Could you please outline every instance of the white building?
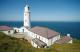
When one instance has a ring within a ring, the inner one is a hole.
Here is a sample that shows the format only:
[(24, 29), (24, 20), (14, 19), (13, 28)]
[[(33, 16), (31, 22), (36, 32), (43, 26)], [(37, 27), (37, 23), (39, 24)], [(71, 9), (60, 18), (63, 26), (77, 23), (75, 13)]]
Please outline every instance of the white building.
[(44, 47), (48, 47), (52, 45), (52, 43), (53, 45), (55, 41), (60, 39), (60, 34), (57, 32), (48, 28), (44, 27), (41, 27), (38, 26), (31, 28), (30, 32), (31, 30), (30, 35), (32, 38), (33, 38), (31, 43), (33, 43), (31, 44), (35, 47), (39, 47), (43, 48)]

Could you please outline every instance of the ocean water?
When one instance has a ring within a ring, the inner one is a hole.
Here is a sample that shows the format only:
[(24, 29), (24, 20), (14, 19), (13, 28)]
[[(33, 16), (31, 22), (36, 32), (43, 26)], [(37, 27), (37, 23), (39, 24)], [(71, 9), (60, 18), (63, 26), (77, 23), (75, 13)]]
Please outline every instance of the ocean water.
[[(62, 34), (60, 35), (65, 35), (69, 33), (70, 35), (71, 33), (71, 37), (75, 38), (80, 39), (80, 22), (31, 22), (31, 27), (38, 26), (40, 26), (47, 27), (60, 33)], [(12, 27), (19, 27), (23, 26), (23, 22), (13, 22), (9, 21), (11, 22), (7, 21), (9, 22), (0, 22), (0, 25), (6, 25)]]

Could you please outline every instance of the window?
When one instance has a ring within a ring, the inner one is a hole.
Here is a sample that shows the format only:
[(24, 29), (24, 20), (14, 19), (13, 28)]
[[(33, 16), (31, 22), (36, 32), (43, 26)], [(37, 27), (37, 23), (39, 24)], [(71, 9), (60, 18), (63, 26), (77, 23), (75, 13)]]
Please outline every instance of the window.
[(40, 35), (39, 38), (40, 40)]
[(38, 44), (37, 47), (38, 49)]
[(10, 33), (10, 31), (7, 32)]
[(24, 28), (23, 31), (24, 33)]
[(14, 30), (14, 33), (17, 33), (17, 30)]
[(36, 37), (37, 39), (37, 34)]

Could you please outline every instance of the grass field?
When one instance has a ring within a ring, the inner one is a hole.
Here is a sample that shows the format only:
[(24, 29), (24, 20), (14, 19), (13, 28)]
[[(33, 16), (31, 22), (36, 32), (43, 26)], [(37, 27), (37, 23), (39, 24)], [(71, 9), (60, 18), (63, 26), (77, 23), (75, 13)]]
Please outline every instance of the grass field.
[(36, 48), (32, 47), (30, 43), (26, 40), (23, 40), (11, 37), (5, 35), (4, 33), (0, 32), (0, 52), (80, 52), (80, 40), (76, 40), (76, 39), (73, 40), (73, 44), (65, 44), (61, 45), (57, 44), (52, 45), (50, 48)]

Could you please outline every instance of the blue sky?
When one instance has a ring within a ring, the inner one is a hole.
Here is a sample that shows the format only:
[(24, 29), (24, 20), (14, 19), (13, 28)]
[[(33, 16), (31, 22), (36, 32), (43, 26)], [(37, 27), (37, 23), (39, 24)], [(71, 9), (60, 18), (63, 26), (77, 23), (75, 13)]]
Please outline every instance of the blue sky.
[(30, 7), (30, 13), (31, 21), (78, 21), (79, 23), (80, 19), (80, 1), (78, 0), (28, 0), (28, 3), (26, 2), (27, 0), (0, 0), (0, 21), (23, 21), (23, 16), (24, 18), (23, 14), (24, 10), (24, 7), (27, 3)]

